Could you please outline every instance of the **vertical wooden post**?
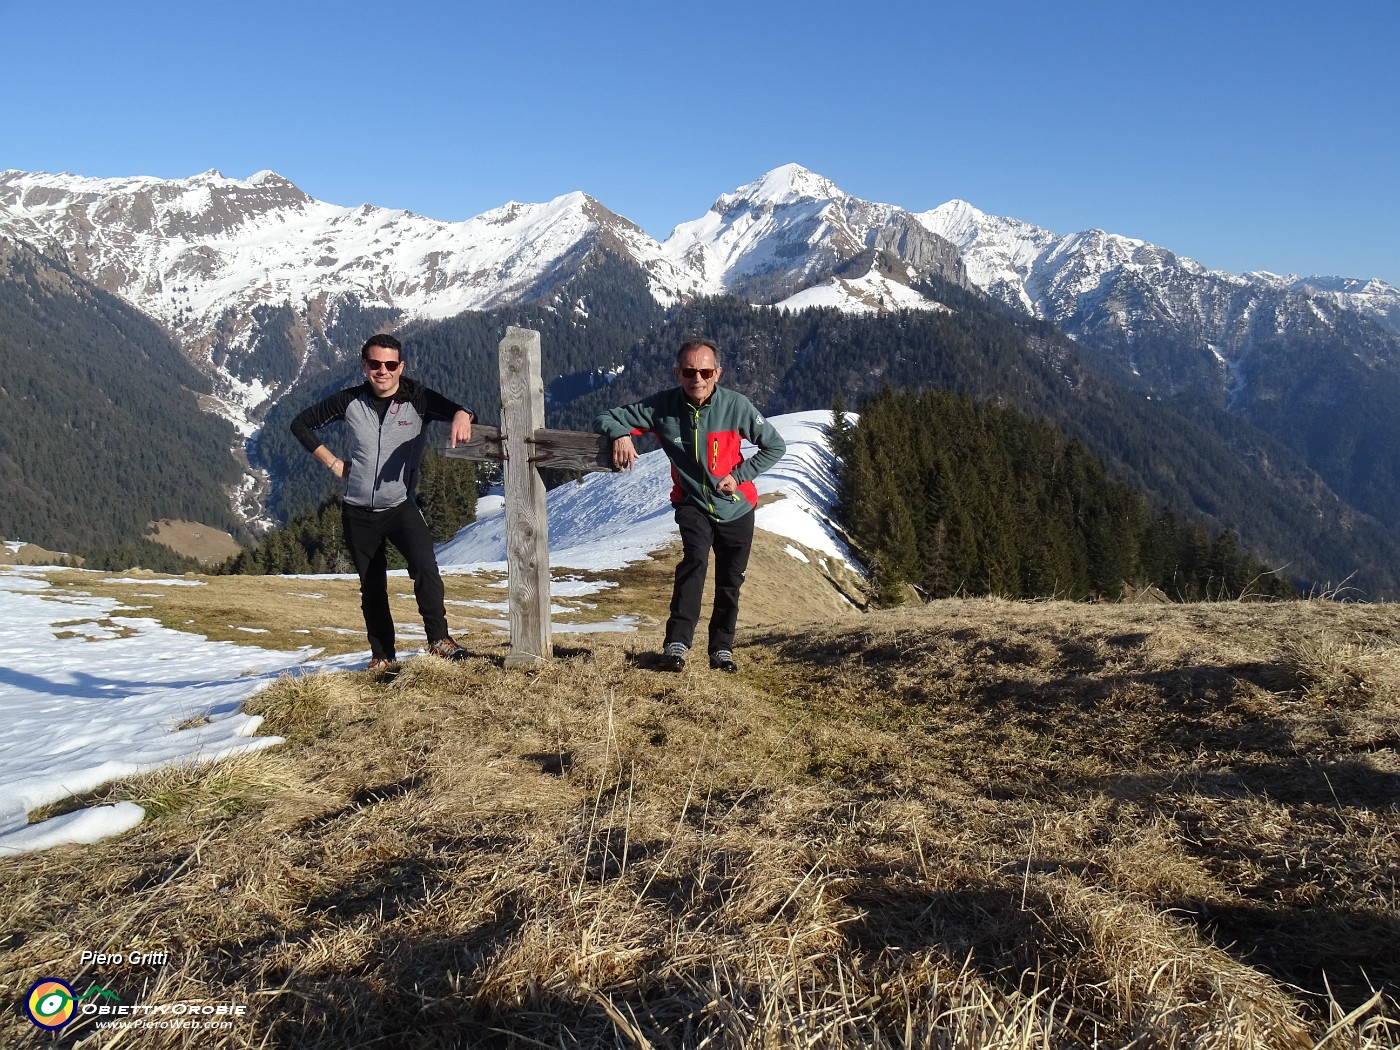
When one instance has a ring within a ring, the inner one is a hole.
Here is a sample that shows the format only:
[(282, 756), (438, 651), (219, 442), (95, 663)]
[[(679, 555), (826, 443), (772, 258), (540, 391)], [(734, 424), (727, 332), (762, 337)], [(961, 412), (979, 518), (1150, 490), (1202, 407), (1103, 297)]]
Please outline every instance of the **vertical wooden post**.
[(499, 346), (499, 371), (502, 400), (507, 567), (511, 650), (505, 661), (505, 667), (539, 666), (552, 657), (550, 579), (546, 493), (539, 471), (532, 462), (535, 432), (544, 427), (544, 405), (539, 332), (510, 326)]

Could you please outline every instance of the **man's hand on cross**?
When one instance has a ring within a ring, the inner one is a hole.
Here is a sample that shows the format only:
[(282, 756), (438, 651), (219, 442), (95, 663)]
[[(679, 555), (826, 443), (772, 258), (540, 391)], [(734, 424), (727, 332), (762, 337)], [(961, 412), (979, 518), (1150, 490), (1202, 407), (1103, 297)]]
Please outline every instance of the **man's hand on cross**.
[(638, 453), (630, 436), (624, 436), (613, 440), (612, 451), (613, 465), (620, 470), (631, 470), (638, 458)]
[(459, 444), (465, 444), (469, 443), (471, 436), (473, 415), (466, 411), (460, 410), (454, 414), (451, 423), (451, 429), (449, 439), (449, 447), (454, 448)]

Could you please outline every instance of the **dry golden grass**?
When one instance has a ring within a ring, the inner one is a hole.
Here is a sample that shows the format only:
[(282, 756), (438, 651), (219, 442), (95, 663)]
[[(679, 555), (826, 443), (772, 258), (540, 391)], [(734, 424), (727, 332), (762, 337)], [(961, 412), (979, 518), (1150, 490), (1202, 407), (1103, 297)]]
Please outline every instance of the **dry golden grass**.
[[(287, 745), (230, 763), (115, 783), (95, 801), (137, 798), (152, 816), (122, 840), (13, 859), (0, 869), (0, 965), (18, 995), (44, 975), (112, 988), (127, 1002), (247, 1003), (249, 1015), (222, 1032), (104, 1032), (82, 1019), (65, 1036), (74, 1046), (439, 1047), (1386, 1047), (1400, 1043), (1400, 913), (1394, 880), (1400, 868), (1400, 610), (1323, 603), (1133, 606), (952, 600), (923, 608), (744, 630), (739, 675), (648, 670), (656, 635), (557, 637), (558, 658), (540, 671), (503, 670), (501, 642), (464, 666), (414, 658), (394, 677), (356, 673), (287, 678), (248, 705)], [(636, 600), (654, 620), (667, 569), (662, 561), (633, 569), (624, 588), (593, 597), (601, 617)], [(81, 951), (169, 951), (167, 966), (79, 967)], [(38, 1045), (45, 1040), (12, 1014), (0, 1023), (0, 1044)], [(777, 606), (761, 577), (747, 599), (771, 614)]]

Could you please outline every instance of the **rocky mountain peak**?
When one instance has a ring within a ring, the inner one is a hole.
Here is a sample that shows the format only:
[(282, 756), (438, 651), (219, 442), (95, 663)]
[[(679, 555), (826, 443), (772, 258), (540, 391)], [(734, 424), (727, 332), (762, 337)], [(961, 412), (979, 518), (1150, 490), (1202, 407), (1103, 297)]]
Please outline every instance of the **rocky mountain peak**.
[(728, 205), (738, 201), (760, 206), (777, 206), (812, 201), (834, 201), (848, 196), (830, 180), (794, 163), (789, 163), (769, 171), (758, 179), (741, 187), (730, 194), (722, 195), (718, 200)]
[[(661, 248), (670, 260), (694, 274), (705, 294), (733, 293), (759, 303), (786, 304), (791, 296), (821, 286), (827, 291), (792, 301), (791, 306), (846, 304), (857, 310), (869, 309), (873, 297), (853, 280), (870, 274), (883, 253), (895, 255), (903, 264), (896, 282), (907, 285), (934, 276), (960, 283), (964, 280), (955, 249), (901, 208), (851, 197), (829, 180), (795, 164), (788, 163), (721, 197), (704, 217), (678, 226)], [(899, 307), (918, 301), (934, 306), (916, 294), (898, 298)], [(886, 297), (887, 308), (894, 308), (897, 299)]]

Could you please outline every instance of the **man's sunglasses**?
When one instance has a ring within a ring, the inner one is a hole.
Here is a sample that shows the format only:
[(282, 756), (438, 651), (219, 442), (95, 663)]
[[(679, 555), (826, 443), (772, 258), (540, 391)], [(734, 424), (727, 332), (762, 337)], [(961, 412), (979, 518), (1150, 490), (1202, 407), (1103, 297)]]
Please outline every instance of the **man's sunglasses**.
[(371, 371), (378, 371), (382, 369), (391, 372), (397, 371), (402, 364), (402, 360), (380, 360), (369, 358), (363, 358), (362, 361)]
[(686, 367), (680, 369), (681, 375), (687, 379), (693, 379), (697, 377), (708, 380), (714, 376), (716, 369), (710, 368), (696, 368)]

